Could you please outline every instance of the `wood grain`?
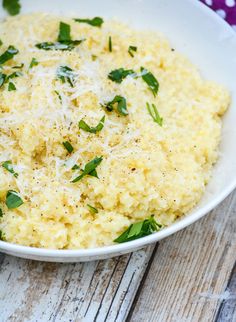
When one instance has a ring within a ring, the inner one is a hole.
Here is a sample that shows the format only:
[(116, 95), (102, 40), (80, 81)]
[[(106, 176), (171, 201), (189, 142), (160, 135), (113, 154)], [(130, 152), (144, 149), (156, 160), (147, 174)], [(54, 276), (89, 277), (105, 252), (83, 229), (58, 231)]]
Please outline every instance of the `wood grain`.
[[(227, 285), (236, 259), (236, 192), (229, 197), (216, 209), (206, 217), (184, 230), (172, 236), (161, 242), (156, 253), (150, 269), (143, 284), (137, 295), (131, 311), (128, 318), (129, 321), (156, 321), (163, 321), (168, 322), (179, 321), (183, 322), (214, 321), (218, 316), (217, 312), (222, 302), (227, 299), (227, 303), (231, 300), (231, 308), (235, 306), (236, 294), (234, 287), (227, 289)], [(232, 311), (229, 321), (235, 322), (235, 312)]]
[(132, 254), (108, 260), (88, 263), (68, 264), (42, 263), (20, 259), (8, 256), (4, 256), (0, 272), (0, 322), (6, 322), (13, 321), (17, 322), (56, 321), (108, 321), (124, 321), (128, 313), (140, 281), (141, 280), (154, 249), (154, 244), (152, 246)]

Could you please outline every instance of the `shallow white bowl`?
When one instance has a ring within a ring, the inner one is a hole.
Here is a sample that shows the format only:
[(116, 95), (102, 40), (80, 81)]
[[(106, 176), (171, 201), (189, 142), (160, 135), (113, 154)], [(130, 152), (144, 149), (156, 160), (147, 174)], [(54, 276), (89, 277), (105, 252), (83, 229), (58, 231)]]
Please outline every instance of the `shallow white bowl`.
[[(232, 92), (232, 103), (230, 109), (224, 118), (224, 123), (220, 158), (213, 171), (213, 175), (205, 194), (200, 203), (189, 215), (181, 219), (169, 227), (150, 236), (130, 242), (101, 248), (81, 250), (49, 250), (20, 246), (0, 241), (0, 251), (20, 257), (46, 261), (67, 262), (87, 261), (108, 258), (133, 251), (164, 238), (182, 229), (205, 215), (222, 201), (236, 186), (236, 94), (236, 34), (224, 21), (209, 9), (196, 0), (85, 0), (33, 0), (21, 0), (22, 6), (22, 13), (27, 13), (35, 11), (43, 11), (76, 17), (87, 16), (101, 16), (105, 18), (116, 17), (138, 28), (162, 31), (170, 40), (174, 47), (192, 60), (199, 68), (204, 77), (223, 84)], [(0, 18), (4, 18), (5, 12), (0, 7)]]

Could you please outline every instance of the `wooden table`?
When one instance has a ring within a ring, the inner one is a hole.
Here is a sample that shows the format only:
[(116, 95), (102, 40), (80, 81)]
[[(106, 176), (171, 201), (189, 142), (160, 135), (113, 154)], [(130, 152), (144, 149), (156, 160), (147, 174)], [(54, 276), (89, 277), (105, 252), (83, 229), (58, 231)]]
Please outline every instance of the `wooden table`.
[(157, 244), (135, 253), (110, 260), (87, 263), (67, 264), (43, 263), (24, 260), (0, 254), (0, 322), (11, 321), (23, 322), (72, 321), (138, 321), (172, 322), (224, 321), (236, 321), (236, 192), (228, 197), (220, 206), (207, 216), (190, 227), (164, 240)]

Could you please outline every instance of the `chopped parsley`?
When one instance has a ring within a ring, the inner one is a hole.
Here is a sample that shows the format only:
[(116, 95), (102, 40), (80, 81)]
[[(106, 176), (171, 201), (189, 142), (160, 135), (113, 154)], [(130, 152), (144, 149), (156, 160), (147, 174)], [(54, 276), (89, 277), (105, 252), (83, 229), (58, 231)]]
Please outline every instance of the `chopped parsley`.
[(82, 171), (82, 174), (74, 179), (72, 182), (73, 183), (80, 181), (84, 176), (89, 175), (93, 176), (98, 178), (97, 171), (96, 173), (96, 168), (99, 166), (103, 159), (102, 157), (95, 157), (94, 159), (86, 164), (84, 170), (80, 170)]
[(109, 79), (117, 83), (121, 83), (128, 75), (135, 75), (135, 72), (132, 70), (127, 70), (123, 68), (119, 68), (119, 69), (114, 70), (109, 73), (108, 76)]
[(4, 9), (11, 15), (13, 16), (19, 14), (21, 7), (19, 0), (3, 0), (2, 4)]
[(154, 232), (159, 231), (162, 227), (163, 226), (155, 221), (154, 215), (153, 215), (143, 221), (132, 224), (131, 225), (130, 227), (117, 238), (113, 241), (117, 243), (122, 243), (130, 241), (144, 237), (149, 235), (153, 233)]
[(98, 212), (98, 210), (94, 207), (88, 204), (87, 205), (88, 207), (90, 212), (93, 214), (99, 213)]
[(9, 46), (7, 50), (0, 56), (0, 65), (1, 65), (10, 60), (17, 54), (18, 54), (19, 51), (13, 46)]
[(1, 39), (0, 40), (0, 48), (3, 44), (3, 43)]
[(1, 208), (0, 209), (0, 218), (3, 217), (3, 212)]
[(12, 164), (12, 161), (4, 161), (6, 162), (2, 163), (2, 167), (6, 169), (6, 170), (14, 175), (14, 177), (18, 178), (16, 177), (18, 177), (18, 173), (15, 172)]
[(22, 69), (24, 67), (24, 63), (19, 64), (21, 65), (17, 65), (11, 68), (15, 69)]
[(112, 52), (113, 48), (112, 39), (110, 35), (109, 37), (108, 45), (109, 51), (110, 52)]
[(104, 22), (104, 20), (100, 17), (95, 17), (92, 19), (87, 19), (77, 18), (73, 20), (80, 23), (85, 23), (95, 27), (101, 27)]
[(69, 141), (65, 141), (64, 143), (63, 141), (63, 145), (68, 152), (68, 153), (72, 153), (74, 149), (70, 142)]
[(60, 66), (57, 70), (57, 78), (59, 78), (64, 84), (66, 81), (71, 85), (69, 86), (74, 87), (75, 81), (75, 74), (73, 70), (67, 66)]
[(67, 24), (63, 22), (60, 22), (59, 28), (59, 32), (57, 40), (57, 42), (47, 42), (39, 43), (35, 45), (38, 49), (49, 50), (60, 50), (64, 51), (66, 50), (70, 51), (74, 49), (77, 46), (82, 43), (86, 39), (77, 40), (73, 40), (71, 39), (70, 30), (70, 25)]
[(29, 66), (29, 69), (33, 68), (33, 67), (38, 65), (40, 63), (36, 60), (37, 59), (33, 57)]
[(6, 199), (6, 204), (8, 208), (9, 209), (13, 209), (17, 208), (23, 204), (23, 201), (17, 192), (12, 190), (10, 190), (7, 192)]
[(109, 111), (113, 111), (115, 103), (116, 105), (117, 103), (117, 110), (119, 113), (120, 114), (125, 116), (129, 114), (127, 108), (127, 103), (125, 98), (117, 95), (118, 96), (115, 96), (113, 100), (105, 104), (105, 108)]
[(2, 240), (4, 240), (4, 235), (2, 231), (0, 229), (0, 240), (4, 241)]
[(72, 170), (76, 170), (80, 169), (80, 165), (79, 167), (76, 163), (72, 168)]
[(151, 104), (151, 105), (148, 103), (146, 103), (147, 109), (150, 115), (153, 119), (153, 121), (157, 123), (158, 125), (162, 126), (163, 124), (163, 118), (161, 118), (157, 110), (157, 106), (156, 108), (155, 104)]
[(147, 70), (145, 68), (141, 67), (141, 71), (142, 79), (145, 81), (152, 92), (154, 96), (154, 98), (157, 94), (159, 88), (159, 84), (157, 80), (153, 74)]
[(55, 90), (54, 93), (55, 91), (55, 93), (58, 97), (60, 101), (61, 102), (62, 102), (62, 98), (59, 92)]
[(80, 120), (79, 124), (79, 128), (87, 132), (95, 134), (98, 132), (99, 132), (103, 129), (105, 120), (105, 116), (103, 116), (96, 127), (90, 127), (85, 121), (81, 120)]
[(0, 73), (0, 88), (3, 86), (6, 81), (7, 77), (5, 73), (4, 75), (1, 71)]
[(10, 82), (9, 81), (8, 87), (8, 91), (15, 91), (16, 89), (16, 87), (14, 83)]
[(71, 37), (70, 32), (71, 34), (71, 29), (70, 25), (67, 24), (63, 22), (60, 22), (59, 29), (58, 42), (64, 43), (63, 42), (71, 41)]
[(137, 52), (137, 47), (135, 46), (129, 46), (128, 52), (132, 58), (133, 56), (134, 58), (134, 52)]

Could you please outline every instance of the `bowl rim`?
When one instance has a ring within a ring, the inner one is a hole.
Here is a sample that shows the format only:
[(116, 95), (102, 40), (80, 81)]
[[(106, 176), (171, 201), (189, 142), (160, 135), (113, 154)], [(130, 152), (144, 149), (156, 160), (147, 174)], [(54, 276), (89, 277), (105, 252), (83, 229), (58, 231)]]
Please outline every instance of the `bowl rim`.
[[(232, 182), (228, 185), (210, 202), (203, 207), (194, 211), (190, 214), (185, 216), (178, 221), (158, 232), (156, 232), (151, 235), (125, 243), (93, 248), (83, 249), (55, 249), (39, 248), (11, 243), (0, 240), (0, 251), (7, 253), (14, 253), (14, 255), (21, 257), (30, 256), (48, 259), (51, 258), (63, 258), (67, 259), (74, 258), (82, 259), (88, 257), (96, 259), (97, 256), (104, 256), (109, 255), (109, 256), (131, 252), (135, 249), (141, 248), (158, 241), (179, 231), (192, 224), (207, 214), (224, 200), (236, 187), (236, 175)], [(200, 1), (192, 0), (186, 0), (199, 9), (200, 10), (206, 13), (213, 20), (222, 26), (225, 30), (229, 34), (236, 39), (236, 34), (232, 27), (212, 10)]]

